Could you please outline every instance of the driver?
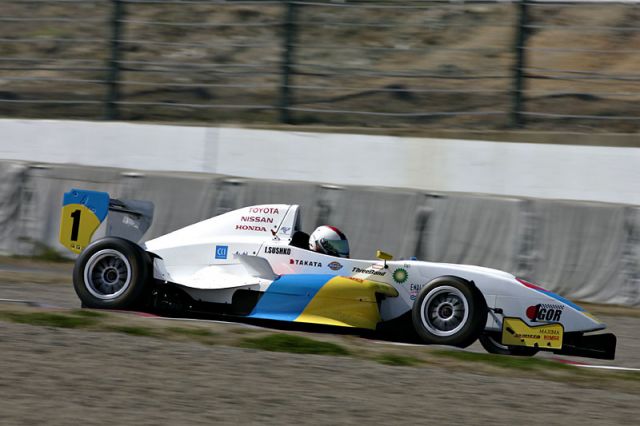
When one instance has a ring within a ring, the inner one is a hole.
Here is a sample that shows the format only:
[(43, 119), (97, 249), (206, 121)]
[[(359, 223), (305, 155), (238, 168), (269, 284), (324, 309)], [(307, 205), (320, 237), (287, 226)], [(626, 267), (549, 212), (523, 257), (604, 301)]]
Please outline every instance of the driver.
[(329, 255), (338, 257), (349, 258), (349, 245), (345, 234), (335, 227), (329, 226), (320, 226), (309, 236), (309, 246), (310, 250)]

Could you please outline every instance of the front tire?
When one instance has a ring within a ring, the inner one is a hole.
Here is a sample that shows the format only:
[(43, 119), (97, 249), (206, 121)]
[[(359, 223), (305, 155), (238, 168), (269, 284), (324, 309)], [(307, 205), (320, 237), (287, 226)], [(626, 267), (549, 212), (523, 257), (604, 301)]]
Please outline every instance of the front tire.
[(79, 256), (74, 266), (73, 277), (74, 288), (84, 307), (104, 309), (128, 309), (139, 303), (146, 288), (150, 268), (148, 255), (135, 243), (121, 238), (107, 237), (91, 243)]
[(492, 332), (485, 332), (479, 338), (479, 340), (484, 349), (489, 353), (502, 355), (521, 356), (534, 356), (539, 350), (538, 348), (519, 346), (507, 346), (500, 343), (500, 333)]
[(457, 277), (441, 277), (430, 282), (421, 290), (412, 308), (412, 320), (417, 333), (425, 343), (438, 344), (466, 347), (473, 343), (480, 336), (486, 324), (488, 311), (485, 299), (479, 290), (471, 283)]

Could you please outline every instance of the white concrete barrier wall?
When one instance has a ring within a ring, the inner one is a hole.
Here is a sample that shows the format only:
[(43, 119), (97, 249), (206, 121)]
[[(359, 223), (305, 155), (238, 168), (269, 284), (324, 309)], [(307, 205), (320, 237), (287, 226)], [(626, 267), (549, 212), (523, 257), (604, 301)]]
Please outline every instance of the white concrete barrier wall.
[(291, 132), (226, 128), (174, 126), (128, 123), (0, 119), (0, 159), (165, 171), (202, 172), (261, 179), (273, 179), (328, 183), (342, 185), (365, 185), (451, 192), (464, 192), (553, 199), (583, 200), (640, 205), (640, 148), (516, 143), (324, 133)]
[(244, 206), (265, 203), (296, 203), (302, 206), (302, 229), (309, 232), (322, 223), (339, 226), (349, 237), (353, 257), (372, 259), (376, 249), (392, 252), (397, 258), (417, 257), (422, 260), (474, 264), (502, 269), (537, 283), (568, 297), (595, 302), (640, 305), (640, 207), (627, 205), (425, 192), (417, 190), (351, 186), (341, 188), (309, 183), (243, 179), (205, 173), (148, 172), (141, 176), (122, 169), (59, 165), (40, 165), (0, 160), (0, 253), (32, 255), (50, 247), (66, 253), (57, 240), (62, 194), (73, 187), (107, 191), (113, 198), (149, 200), (155, 204), (154, 220), (143, 241), (193, 223)]

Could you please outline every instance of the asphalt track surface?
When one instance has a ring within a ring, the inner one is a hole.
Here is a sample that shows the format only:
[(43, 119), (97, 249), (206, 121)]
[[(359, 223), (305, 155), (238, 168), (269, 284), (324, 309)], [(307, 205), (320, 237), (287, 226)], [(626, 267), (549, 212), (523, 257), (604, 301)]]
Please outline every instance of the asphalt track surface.
[[(359, 359), (269, 352), (162, 340), (121, 334), (41, 327), (0, 322), (0, 425), (35, 424), (292, 424), (423, 424), (435, 422), (446, 424), (512, 424), (523, 421), (563, 425), (606, 424), (630, 424), (640, 417), (640, 395), (622, 389), (600, 389), (592, 384), (583, 386), (555, 381), (513, 377), (503, 374), (496, 377), (429, 366), (413, 367), (393, 367)], [(79, 308), (79, 302), (70, 284), (0, 283), (0, 299), (35, 301), (42, 307)], [(640, 317), (601, 316), (618, 337), (618, 356), (614, 362), (570, 357), (566, 359), (596, 364), (640, 368)], [(484, 351), (476, 343), (467, 350)]]

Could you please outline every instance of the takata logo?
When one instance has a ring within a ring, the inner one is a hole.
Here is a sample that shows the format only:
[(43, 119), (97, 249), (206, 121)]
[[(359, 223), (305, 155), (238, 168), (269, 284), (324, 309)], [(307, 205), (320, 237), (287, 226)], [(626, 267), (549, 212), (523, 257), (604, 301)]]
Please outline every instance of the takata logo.
[(559, 322), (565, 305), (545, 304), (539, 304), (534, 306), (529, 306), (526, 310), (526, 315), (531, 321), (540, 322)]
[(302, 260), (294, 259), (290, 259), (290, 264), (294, 264), (300, 266), (301, 266), (323, 267), (321, 262)]

